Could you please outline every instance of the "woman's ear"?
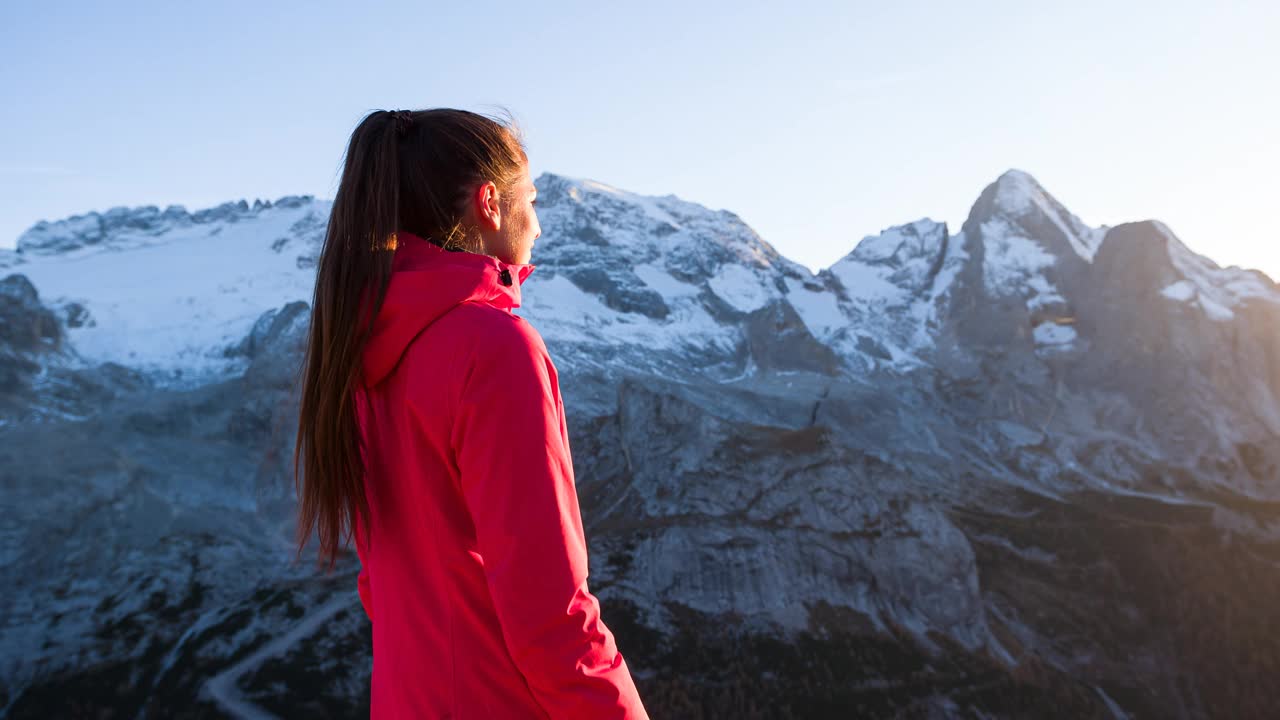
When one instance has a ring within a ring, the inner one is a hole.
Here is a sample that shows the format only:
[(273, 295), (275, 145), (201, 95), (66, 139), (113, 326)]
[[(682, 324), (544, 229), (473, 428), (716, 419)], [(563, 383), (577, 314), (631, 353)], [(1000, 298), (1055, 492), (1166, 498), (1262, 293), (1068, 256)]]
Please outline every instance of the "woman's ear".
[(500, 230), (501, 224), (501, 203), (497, 186), (491, 181), (487, 181), (479, 186), (475, 192), (474, 199), (474, 206), (478, 221), (484, 229), (492, 231)]

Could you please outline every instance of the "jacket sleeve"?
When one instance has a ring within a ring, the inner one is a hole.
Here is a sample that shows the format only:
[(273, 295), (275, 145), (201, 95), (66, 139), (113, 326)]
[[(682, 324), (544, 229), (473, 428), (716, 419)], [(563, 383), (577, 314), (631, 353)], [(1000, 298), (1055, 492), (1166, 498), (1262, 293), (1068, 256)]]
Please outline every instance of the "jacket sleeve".
[(462, 493), (471, 513), (489, 587), (507, 648), (534, 695), (551, 717), (559, 719), (648, 719), (625, 661), (610, 630), (602, 623), (598, 600), (588, 589), (587, 551), (577, 498), (566, 425), (556, 371), (540, 336), (526, 320), (508, 314), (465, 362), (451, 438), (459, 469)]

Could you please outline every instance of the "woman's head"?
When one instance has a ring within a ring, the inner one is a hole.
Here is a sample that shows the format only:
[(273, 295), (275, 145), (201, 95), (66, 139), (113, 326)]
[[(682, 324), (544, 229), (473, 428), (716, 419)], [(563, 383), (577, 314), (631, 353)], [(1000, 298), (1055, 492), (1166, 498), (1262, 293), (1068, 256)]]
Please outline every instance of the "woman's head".
[(401, 229), (448, 248), (493, 255), (509, 263), (517, 260), (500, 257), (498, 253), (529, 246), (538, 231), (536, 217), (531, 228), (528, 219), (533, 186), (529, 176), (529, 163), (518, 126), (465, 110), (438, 108), (413, 111), (375, 111), (366, 116), (352, 133), (331, 218), (342, 227), (350, 222), (353, 232), (369, 223), (394, 222), (395, 228), (371, 228), (379, 240)]
[(518, 176), (503, 192), (491, 181), (472, 188), (464, 201), (466, 209), (465, 221), (483, 240), (483, 252), (507, 263), (521, 264), (530, 263), (533, 242), (540, 234), (540, 226), (534, 207), (537, 191), (529, 175), (528, 164), (524, 163)]
[(363, 483), (364, 465), (354, 410), (363, 347), (388, 287), (397, 232), (411, 233), (447, 248), (491, 255), (507, 263), (527, 263), (540, 227), (532, 207), (536, 192), (530, 179), (528, 158), (518, 125), (460, 109), (437, 108), (413, 111), (375, 111), (366, 115), (351, 134), (317, 267), (308, 343), (302, 367), (298, 433), (294, 459), (295, 484), (299, 491), (298, 553), (318, 529), (321, 559), (331, 566), (346, 535), (355, 529), (357, 512), (368, 530), (368, 512)]
[(507, 263), (527, 263), (532, 243), (540, 231), (531, 203), (535, 191), (530, 175), (528, 158), (515, 123), (505, 124), (472, 112), (449, 109), (388, 112), (397, 130), (401, 189), (400, 229), (434, 240), (444, 246), (493, 256)]

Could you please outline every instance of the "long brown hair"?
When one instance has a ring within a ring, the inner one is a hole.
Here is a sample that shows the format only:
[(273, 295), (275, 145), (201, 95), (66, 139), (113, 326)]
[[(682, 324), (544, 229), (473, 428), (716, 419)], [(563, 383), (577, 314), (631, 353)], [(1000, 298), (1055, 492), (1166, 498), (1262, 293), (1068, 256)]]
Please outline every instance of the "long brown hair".
[(362, 527), (369, 532), (369, 509), (364, 491), (365, 447), (355, 416), (354, 392), (361, 381), (362, 352), (389, 286), (396, 233), (403, 230), (450, 249), (483, 252), (479, 235), (463, 223), (468, 192), (481, 182), (494, 181), (504, 199), (528, 162), (521, 131), (508, 112), (506, 121), (459, 109), (436, 108), (416, 111), (374, 111), (366, 115), (351, 134), (318, 262), (307, 348), (302, 366), (298, 432), (294, 455), (294, 480), (299, 499), (296, 544), (299, 558), (315, 529), (319, 534), (319, 563), (332, 570), (340, 547), (354, 534), (358, 512)]

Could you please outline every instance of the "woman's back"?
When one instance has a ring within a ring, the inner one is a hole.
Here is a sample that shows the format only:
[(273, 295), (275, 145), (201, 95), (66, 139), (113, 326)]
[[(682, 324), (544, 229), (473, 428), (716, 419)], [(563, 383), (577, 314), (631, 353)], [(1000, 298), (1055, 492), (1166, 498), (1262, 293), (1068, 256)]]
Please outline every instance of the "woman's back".
[(587, 556), (556, 369), (536, 329), (510, 310), (520, 304), (520, 285), (535, 266), (505, 263), (490, 256), (446, 250), (403, 232), (396, 247), (390, 285), (364, 353), (362, 386), (355, 396), (366, 466), (364, 489), (370, 509), (368, 542), (359, 524), (355, 534), (362, 563), (358, 592), (373, 624), (373, 646), (372, 717), (525, 718), (646, 718), (625, 662), (587, 586)]

